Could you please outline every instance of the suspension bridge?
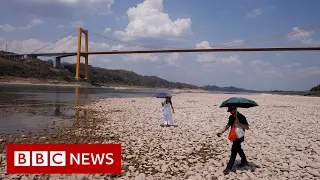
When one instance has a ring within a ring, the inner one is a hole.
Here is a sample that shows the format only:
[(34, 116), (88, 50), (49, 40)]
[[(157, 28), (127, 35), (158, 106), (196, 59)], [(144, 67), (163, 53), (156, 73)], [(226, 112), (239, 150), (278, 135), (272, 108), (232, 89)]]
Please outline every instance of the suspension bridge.
[[(61, 58), (73, 56), (76, 56), (76, 73), (75, 77), (78, 81), (80, 74), (80, 57), (85, 57), (85, 80), (89, 79), (88, 73), (89, 55), (96, 55), (119, 54), (135, 54), (154, 53), (195, 52), (250, 52), (273, 51), (315, 51), (320, 50), (320, 46), (306, 47), (269, 47), (247, 48), (234, 48), (240, 46), (247, 44), (255, 44), (274, 40), (296, 35), (303, 32), (310, 31), (308, 30), (319, 28), (320, 26), (316, 24), (298, 30), (276, 35), (254, 40), (239, 42), (228, 44), (224, 44), (216, 46), (212, 46), (205, 48), (185, 48), (163, 47), (132, 43), (118, 40), (95, 33), (90, 33), (96, 36), (112, 41), (122, 44), (138, 47), (148, 48), (151, 50), (130, 50), (116, 51), (116, 50), (96, 52), (89, 52), (88, 35), (88, 30), (85, 30), (80, 27), (64, 36), (42, 47), (31, 53), (17, 54), (5, 54), (5, 56), (12, 58), (26, 58), (49, 57), (53, 57), (54, 64), (55, 68), (60, 66)], [(59, 53), (47, 52), (71, 40), (77, 36), (78, 40), (77, 52), (57, 52)], [(63, 39), (77, 31), (78, 35), (70, 38), (41, 53), (36, 53), (39, 51), (58, 41)], [(81, 48), (82, 34), (86, 35), (85, 36), (84, 47), (84, 52), (81, 52)]]

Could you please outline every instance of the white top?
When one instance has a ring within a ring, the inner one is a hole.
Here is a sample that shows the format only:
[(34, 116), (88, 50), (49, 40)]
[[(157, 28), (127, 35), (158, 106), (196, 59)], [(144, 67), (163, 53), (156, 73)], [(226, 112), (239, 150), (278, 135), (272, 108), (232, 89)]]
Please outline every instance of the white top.
[(164, 113), (171, 113), (171, 104), (168, 102), (169, 103), (165, 103), (164, 106)]

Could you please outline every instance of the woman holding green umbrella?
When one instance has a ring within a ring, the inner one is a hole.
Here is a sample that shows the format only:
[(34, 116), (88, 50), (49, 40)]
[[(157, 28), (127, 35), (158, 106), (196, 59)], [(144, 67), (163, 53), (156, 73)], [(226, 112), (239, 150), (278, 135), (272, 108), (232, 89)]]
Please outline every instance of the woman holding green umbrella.
[(217, 133), (218, 137), (219, 137), (226, 131), (231, 127), (231, 129), (229, 135), (229, 140), (233, 142), (231, 151), (231, 155), (229, 161), (225, 170), (224, 169), (224, 174), (228, 174), (231, 170), (235, 161), (237, 154), (239, 154), (241, 158), (241, 162), (240, 167), (245, 166), (249, 163), (248, 162), (244, 152), (241, 147), (241, 144), (244, 140), (244, 132), (249, 129), (249, 125), (246, 119), (246, 117), (237, 111), (237, 107), (250, 108), (248, 107), (259, 106), (253, 101), (249, 100), (245, 98), (237, 98), (233, 97), (223, 102), (220, 107), (228, 107), (227, 113), (228, 112), (230, 112), (230, 114), (228, 123), (222, 131)]

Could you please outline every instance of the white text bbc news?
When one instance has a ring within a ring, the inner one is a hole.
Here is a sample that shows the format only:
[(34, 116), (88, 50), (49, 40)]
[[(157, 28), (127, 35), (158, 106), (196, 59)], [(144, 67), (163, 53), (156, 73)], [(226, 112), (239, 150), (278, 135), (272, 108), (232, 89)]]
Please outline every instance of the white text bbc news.
[[(64, 151), (15, 151), (14, 154), (14, 166), (66, 166), (67, 162), (66, 152)], [(112, 157), (114, 153), (103, 153), (99, 154), (89, 153), (75, 153), (77, 154), (70, 153), (69, 165), (100, 165), (104, 164), (111, 165), (115, 162), (114, 161)]]

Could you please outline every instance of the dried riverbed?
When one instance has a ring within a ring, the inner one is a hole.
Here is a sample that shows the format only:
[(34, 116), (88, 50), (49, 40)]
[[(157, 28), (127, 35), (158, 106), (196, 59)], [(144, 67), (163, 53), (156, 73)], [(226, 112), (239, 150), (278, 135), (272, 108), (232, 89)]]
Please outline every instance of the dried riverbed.
[[(228, 114), (224, 108), (219, 108), (220, 102), (234, 95), (220, 94), (181, 94), (173, 96), (173, 102), (176, 112), (173, 116), (176, 127), (161, 127), (163, 120), (161, 101), (155, 98), (124, 98), (102, 99), (95, 100), (88, 105), (82, 106), (78, 126), (64, 127), (56, 127), (60, 131), (59, 135), (47, 133), (37, 135), (27, 134), (15, 136), (0, 135), (2, 168), (5, 162), (4, 144), (13, 142), (22, 143), (121, 143), (123, 151), (123, 170), (121, 175), (45, 175), (37, 176), (37, 180), (41, 178), (50, 179), (79, 179), (83, 178), (92, 179), (223, 179), (320, 179), (320, 141), (319, 137), (320, 131), (319, 116), (320, 98), (313, 97), (270, 95), (241, 95), (257, 102), (261, 106), (253, 108), (240, 110), (248, 119), (251, 129), (246, 132), (246, 137), (243, 148), (251, 165), (242, 169), (237, 167), (228, 175), (223, 175), (222, 171), (225, 167), (230, 155), (231, 144), (227, 139), (227, 132), (220, 139), (215, 135), (227, 122)], [(30, 179), (36, 177), (33, 175), (9, 175), (1, 174), (2, 178)]]

